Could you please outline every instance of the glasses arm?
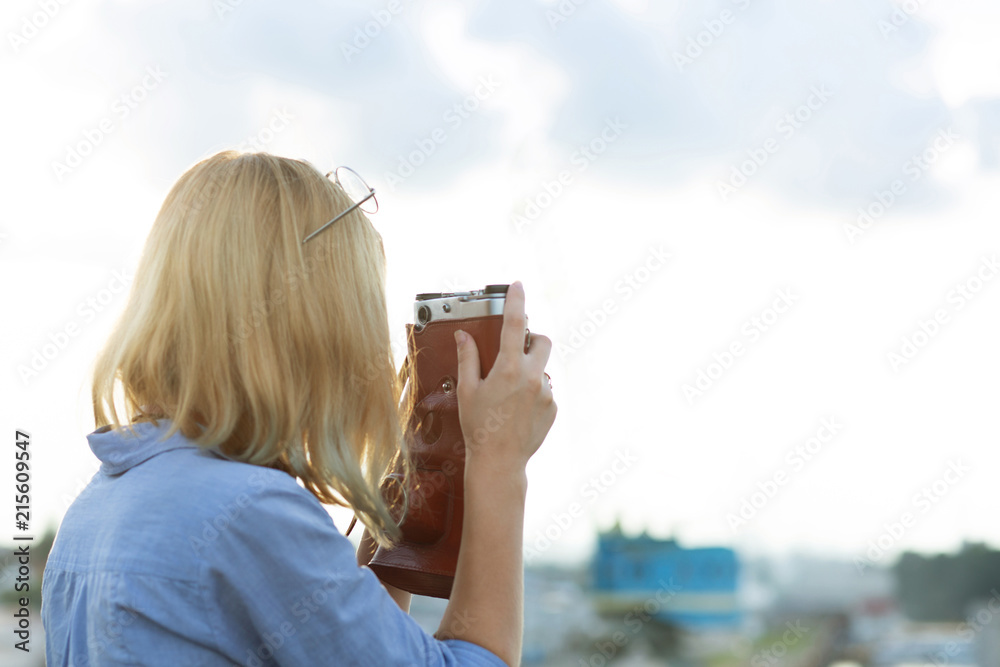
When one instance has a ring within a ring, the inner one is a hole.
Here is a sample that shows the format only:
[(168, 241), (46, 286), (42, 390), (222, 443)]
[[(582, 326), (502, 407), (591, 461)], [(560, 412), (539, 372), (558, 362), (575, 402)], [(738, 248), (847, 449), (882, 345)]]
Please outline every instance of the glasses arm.
[(301, 243), (304, 244), (321, 232), (348, 214), (361, 206), (366, 201), (375, 196), (375, 189), (370, 189), (368, 194), (349, 208), (332, 219), (307, 236)]

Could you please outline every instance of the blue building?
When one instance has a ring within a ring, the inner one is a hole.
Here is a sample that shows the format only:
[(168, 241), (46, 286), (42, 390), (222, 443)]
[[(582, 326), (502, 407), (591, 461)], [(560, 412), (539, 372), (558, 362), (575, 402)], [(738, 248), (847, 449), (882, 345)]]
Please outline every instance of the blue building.
[(673, 539), (656, 539), (645, 534), (635, 537), (625, 537), (619, 529), (598, 536), (598, 547), (593, 563), (594, 591), (595, 603), (601, 613), (618, 614), (644, 614), (692, 630), (734, 630), (740, 625), (742, 618), (737, 596), (739, 566), (736, 554), (732, 549), (720, 547), (687, 549), (682, 547)]

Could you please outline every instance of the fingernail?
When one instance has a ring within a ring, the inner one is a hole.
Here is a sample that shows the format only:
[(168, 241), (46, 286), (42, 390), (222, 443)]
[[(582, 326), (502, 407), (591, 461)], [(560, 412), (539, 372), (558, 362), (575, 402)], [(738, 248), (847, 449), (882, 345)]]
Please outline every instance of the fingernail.
[(523, 291), (523, 286), (522, 281), (518, 280), (513, 283), (512, 282), (512, 287), (516, 287), (522, 289)]
[(465, 342), (467, 338), (467, 334), (461, 330), (456, 330), (454, 333), (455, 341), (460, 348)]

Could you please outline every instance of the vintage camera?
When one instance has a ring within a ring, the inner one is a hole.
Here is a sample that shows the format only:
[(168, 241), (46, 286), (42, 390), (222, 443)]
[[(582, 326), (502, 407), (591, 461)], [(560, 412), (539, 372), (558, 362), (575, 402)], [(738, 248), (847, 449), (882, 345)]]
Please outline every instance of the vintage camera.
[(409, 480), (403, 473), (402, 460), (383, 482), (382, 492), (401, 528), (402, 538), (392, 549), (378, 548), (368, 565), (382, 581), (415, 594), (443, 598), (450, 596), (460, 544), (464, 506), (464, 482), (465, 444), (459, 421), (456, 389), (458, 373), (455, 331), (460, 329), (473, 336), (479, 352), (482, 378), (488, 374), (498, 355), (507, 285), (488, 285), (484, 289), (466, 292), (417, 294), (414, 306), (414, 324), (407, 325), (408, 353), (404, 368), (414, 400), (414, 412), (405, 434), (405, 464), (409, 469)]

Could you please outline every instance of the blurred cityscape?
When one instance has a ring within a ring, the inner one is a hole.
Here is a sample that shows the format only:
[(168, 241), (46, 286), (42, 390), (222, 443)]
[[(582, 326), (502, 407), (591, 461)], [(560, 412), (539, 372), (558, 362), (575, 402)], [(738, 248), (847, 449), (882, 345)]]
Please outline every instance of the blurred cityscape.
[[(686, 548), (673, 540), (624, 535), (617, 529), (598, 537), (596, 553), (584, 568), (528, 567), (525, 578), (525, 634), (523, 664), (562, 667), (848, 667), (1000, 667), (1000, 552), (979, 544), (967, 544), (956, 554), (929, 556), (905, 553), (889, 568), (876, 565), (882, 554), (863, 555), (853, 561), (824, 560), (806, 556), (749, 561), (730, 548)], [(414, 597), (411, 613), (429, 631), (436, 630), (444, 602)]]
[[(616, 528), (598, 536), (596, 551), (585, 566), (527, 566), (525, 576), (525, 626), (523, 664), (568, 667), (888, 667), (1000, 667), (1000, 552), (981, 544), (966, 543), (957, 553), (927, 556), (906, 552), (887, 568), (878, 563), (883, 555), (876, 551), (848, 561), (801, 556), (748, 559), (728, 547), (689, 548), (673, 540), (642, 535), (628, 536)], [(37, 541), (32, 562), (31, 654), (13, 650), (8, 641), (0, 649), (0, 666), (44, 666), (44, 632), (39, 619), (40, 574), (54, 534), (51, 530)], [(18, 565), (9, 557), (0, 561), (4, 626), (0, 631), (11, 637), (16, 602), (12, 585)], [(446, 601), (414, 596), (410, 614), (429, 632), (436, 632)]]

